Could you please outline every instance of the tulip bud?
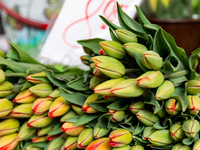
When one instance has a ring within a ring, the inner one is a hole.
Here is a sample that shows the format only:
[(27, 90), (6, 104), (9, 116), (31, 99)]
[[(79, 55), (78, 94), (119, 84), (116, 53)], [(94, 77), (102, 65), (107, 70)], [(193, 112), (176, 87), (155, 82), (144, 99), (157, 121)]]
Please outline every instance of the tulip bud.
[(101, 48), (99, 51), (99, 55), (103, 55), (106, 56), (107, 55), (105, 51)]
[[(191, 150), (189, 146), (179, 143), (175, 145), (174, 145), (172, 149), (173, 150)], [(194, 147), (193, 150), (195, 150)]]
[(139, 121), (140, 120), (144, 125), (148, 126), (152, 126), (157, 122), (159, 121), (159, 117), (151, 112), (147, 110), (140, 110), (136, 115)]
[(47, 112), (49, 109), (52, 103), (53, 102), (47, 99), (49, 98), (39, 98), (35, 100), (32, 106), (32, 112), (33, 110), (34, 114), (41, 115)]
[(20, 103), (32, 103), (34, 101), (36, 101), (34, 100), (38, 97), (37, 96), (27, 90), (25, 90), (21, 92), (14, 98), (13, 102)]
[(145, 88), (154, 88), (158, 87), (164, 82), (164, 78), (163, 74), (159, 71), (149, 71), (145, 73), (140, 76), (136, 79), (138, 81), (138, 85)]
[(56, 135), (47, 135), (46, 138), (48, 141), (52, 141), (53, 140), (59, 136), (59, 134), (54, 134)]
[(54, 99), (59, 97), (60, 95), (60, 90), (58, 89), (56, 89), (52, 91), (48, 97), (49, 100), (54, 100)]
[(27, 122), (24, 122), (20, 129), (19, 134), (18, 132), (17, 140), (20, 141), (24, 140), (33, 135), (37, 130), (36, 128), (30, 128), (27, 126)]
[(37, 135), (39, 136), (43, 136), (47, 134), (51, 131), (53, 131), (51, 130), (55, 127), (51, 126), (46, 126), (48, 127), (44, 127), (38, 130)]
[(198, 95), (196, 94), (200, 93), (200, 81), (198, 80), (190, 80), (187, 84), (187, 90), (188, 94), (193, 95)]
[(124, 80), (120, 82), (115, 85), (110, 89), (110, 93), (118, 97), (130, 98), (131, 97), (138, 97), (142, 95), (144, 91), (144, 89), (139, 86), (138, 85), (136, 80), (134, 79), (127, 79), (125, 80)]
[(41, 128), (49, 125), (53, 120), (53, 119), (44, 114), (45, 115), (33, 115), (29, 120), (27, 124), (28, 127), (33, 128), (31, 127), (37, 128)]
[(137, 114), (140, 110), (145, 110), (145, 105), (143, 101), (136, 101), (138, 102), (134, 102), (130, 105), (129, 109), (133, 114)]
[(76, 116), (78, 116), (78, 115), (75, 111), (71, 110), (69, 110), (65, 115), (64, 114), (60, 120), (60, 122), (66, 122), (67, 119), (72, 118)]
[(102, 78), (106, 78), (104, 79), (108, 78), (106, 75), (101, 72), (98, 68), (94, 68), (93, 71), (94, 76), (97, 77)]
[(50, 143), (47, 148), (47, 150), (56, 150), (61, 149), (62, 145), (65, 143), (65, 139), (61, 137), (56, 137), (58, 138), (53, 139)]
[(110, 93), (110, 89), (115, 85), (121, 81), (125, 80), (123, 79), (125, 78), (119, 78), (117, 79), (111, 79), (102, 83), (98, 85), (93, 89), (94, 91), (94, 93), (101, 95), (113, 96), (114, 95)]
[(158, 130), (156, 131), (155, 131), (150, 135), (148, 139), (153, 145), (158, 146), (165, 146), (171, 144), (173, 141), (170, 134), (169, 130)]
[(91, 58), (94, 63), (107, 63), (112, 62), (113, 63), (120, 62), (116, 59), (108, 56), (96, 56)]
[(16, 118), (29, 118), (34, 114), (32, 110), (32, 103), (27, 103), (29, 104), (22, 104), (14, 107), (13, 110), (12, 110), (10, 115)]
[(53, 89), (51, 85), (46, 83), (43, 83), (35, 85), (30, 88), (29, 89), (30, 92), (40, 97), (48, 97), (50, 93), (51, 93)]
[(118, 98), (119, 97), (111, 96), (104, 95), (103, 98), (111, 102), (116, 101)]
[(12, 110), (13, 106), (12, 102), (7, 99), (0, 99), (0, 117), (4, 117), (8, 115)]
[(78, 137), (68, 136), (70, 137), (67, 137), (66, 141), (63, 146), (65, 150), (75, 150), (79, 147), (77, 147), (78, 141)]
[(89, 67), (90, 67), (91, 70), (93, 70), (97, 67), (95, 67), (95, 63), (91, 63)]
[[(153, 114), (155, 114), (159, 116), (161, 118), (165, 118), (166, 114), (166, 112), (164, 108), (163, 107), (157, 112)], [(155, 111), (155, 106), (153, 106), (153, 111)]]
[(32, 139), (32, 143), (36, 143), (45, 142), (47, 141), (46, 136), (38, 136), (33, 138)]
[(0, 84), (2, 84), (5, 80), (5, 73), (1, 68), (0, 70)]
[(147, 140), (149, 137), (155, 130), (153, 127), (145, 127), (143, 133), (142, 139), (145, 140)]
[(148, 50), (144, 45), (137, 43), (127, 43), (123, 45), (123, 46), (128, 54), (133, 57), (135, 57), (135, 53), (141, 56), (142, 56), (145, 51), (149, 51)]
[(101, 128), (97, 123), (94, 128), (94, 137), (98, 139), (99, 138), (106, 136), (109, 132), (109, 129), (105, 128)]
[(25, 150), (43, 150), (43, 149), (36, 146), (33, 145), (35, 144), (31, 144), (25, 148), (27, 149)]
[(125, 111), (121, 110), (112, 110), (110, 109), (108, 113), (114, 114), (113, 115), (111, 119), (111, 122), (115, 122), (114, 123), (123, 121), (125, 117)]
[(6, 81), (0, 84), (0, 97), (5, 97), (12, 93), (13, 92), (12, 89), (13, 84), (11, 83), (12, 82)]
[(95, 94), (90, 95), (86, 100), (84, 103), (84, 105), (82, 107), (83, 112), (86, 113), (97, 113), (98, 111), (90, 106), (89, 107), (88, 102), (93, 102), (98, 100), (99, 95), (94, 93)]
[(17, 136), (17, 133), (14, 133), (0, 137), (0, 149), (3, 150), (11, 150), (16, 149), (14, 148), (18, 145), (18, 141), (16, 140)]
[(92, 61), (91, 60), (91, 56), (87, 55), (84, 55), (80, 57), (81, 62), (86, 65), (89, 66)]
[(170, 99), (169, 99), (166, 101), (164, 106), (167, 113), (171, 115), (177, 115), (180, 110), (181, 112), (181, 106), (180, 101), (179, 103), (176, 99), (172, 98)]
[(170, 98), (173, 94), (174, 94), (175, 90), (173, 83), (170, 81), (164, 81), (164, 83), (158, 88), (156, 92), (156, 96), (155, 96), (157, 100), (161, 100)]
[(130, 145), (126, 145), (122, 147), (116, 147), (111, 150), (130, 150), (131, 146)]
[(198, 96), (192, 95), (188, 95), (187, 97), (188, 105), (187, 109), (188, 109), (190, 114), (195, 115), (197, 115), (200, 109), (200, 98)]
[(98, 44), (100, 44), (102, 48), (108, 56), (110, 56), (117, 59), (121, 59), (125, 57), (126, 52), (122, 49), (122, 44), (116, 41), (103, 41)]
[(120, 147), (124, 146), (128, 144), (132, 141), (132, 136), (130, 132), (131, 131), (129, 131), (125, 129), (119, 129), (112, 131), (109, 135), (110, 140), (109, 145), (112, 147)]
[(99, 84), (105, 81), (105, 79), (100, 77), (95, 76), (91, 78), (90, 81), (90, 88), (92, 89)]
[[(46, 76), (45, 72), (39, 72), (41, 73), (37, 73), (29, 75), (26, 77), (26, 80), (34, 84), (46, 83), (50, 82), (48, 80), (46, 77)], [(46, 78), (46, 79), (44, 81), (40, 79), (36, 78), (39, 77), (40, 77)]]
[(200, 146), (200, 139), (198, 140), (194, 143), (193, 150), (199, 150)]
[(145, 150), (143, 146), (139, 145), (135, 145), (137, 146), (133, 146), (129, 149), (132, 150)]
[(61, 129), (62, 131), (69, 135), (73, 136), (77, 136), (84, 130), (85, 126), (83, 125), (74, 126), (73, 123), (67, 122), (66, 122), (62, 125)]
[(115, 31), (115, 32), (120, 41), (122, 41), (124, 43), (128, 43), (132, 42), (133, 43), (137, 43), (137, 38), (136, 34), (133, 33), (133, 32), (123, 29), (118, 29), (116, 30)]
[(91, 142), (85, 150), (112, 150), (112, 149), (109, 144), (110, 139), (108, 138), (101, 138), (96, 140), (92, 142)]
[(162, 67), (163, 63), (163, 61), (162, 57), (159, 57), (161, 56), (157, 53), (153, 51), (145, 51), (141, 57), (141, 61), (144, 66), (149, 69), (158, 70)]
[(0, 136), (9, 135), (7, 134), (15, 133), (18, 129), (20, 125), (19, 121), (15, 119), (7, 119), (0, 122)]
[(179, 123), (175, 123), (170, 127), (170, 131), (172, 139), (176, 141), (182, 139), (184, 136), (184, 131), (182, 129), (182, 125)]
[(71, 104), (72, 109), (80, 116), (81, 116), (85, 113), (82, 111), (82, 107), (79, 106), (74, 104)]
[(70, 105), (66, 103), (64, 98), (60, 97), (58, 97), (58, 98), (54, 100), (49, 109), (49, 113), (48, 116), (52, 118), (55, 118), (63, 115), (67, 112), (69, 111), (70, 107)]
[(93, 133), (93, 129), (91, 128), (87, 128), (83, 130), (78, 137), (78, 147), (79, 149), (83, 149), (87, 147), (94, 139)]
[(189, 119), (187, 120), (183, 123), (182, 128), (188, 138), (194, 138), (199, 131), (200, 129), (200, 125), (198, 121), (194, 119)]

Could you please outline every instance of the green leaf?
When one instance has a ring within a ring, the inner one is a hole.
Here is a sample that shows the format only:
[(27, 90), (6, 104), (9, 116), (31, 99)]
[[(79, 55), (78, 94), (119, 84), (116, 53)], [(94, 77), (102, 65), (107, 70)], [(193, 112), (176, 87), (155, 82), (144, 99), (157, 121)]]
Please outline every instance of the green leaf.
[(182, 143), (186, 145), (191, 145), (194, 141), (194, 139), (192, 138), (187, 138), (183, 140)]
[(156, 129), (161, 129), (159, 130), (163, 129), (167, 129), (168, 127), (168, 125), (164, 126), (163, 127), (160, 123), (160, 121), (157, 122), (152, 126)]
[(55, 135), (63, 132), (61, 130), (62, 123), (57, 123), (59, 124), (56, 124), (54, 128), (53, 127), (52, 131), (49, 132), (48, 135)]
[(86, 86), (82, 83), (84, 83), (84, 78), (82, 77), (78, 77), (80, 78), (76, 78), (76, 79), (69, 82), (67, 84), (68, 87), (74, 89), (74, 90), (83, 91), (89, 90), (89, 86)]
[(200, 59), (200, 48), (198, 48), (198, 49), (192, 52), (192, 54), (189, 59), (189, 63), (190, 71), (189, 78), (190, 80), (198, 78), (196, 77), (199, 76), (196, 72), (195, 70), (197, 67), (199, 62), (198, 61), (199, 57)]
[(144, 130), (145, 126), (144, 125), (140, 125), (142, 124), (138, 121), (138, 123), (136, 127), (135, 128), (133, 135), (138, 135), (139, 134)]
[(112, 41), (117, 41), (121, 43), (121, 42), (117, 37), (113, 31), (112, 31), (110, 27), (109, 30)]
[(122, 28), (114, 24), (110, 21), (104, 17), (100, 15), (100, 17), (105, 24), (110, 28), (113, 30), (119, 29)]
[(67, 122), (75, 123), (79, 120), (80, 116), (74, 116), (76, 117), (72, 117), (65, 120)]
[(110, 123), (111, 117), (112, 119), (112, 114), (110, 113), (105, 113), (107, 114), (103, 114), (103, 115), (99, 117), (98, 122), (101, 128), (104, 128), (109, 129), (111, 124)]
[(99, 112), (98, 114), (85, 114), (79, 118), (77, 122), (76, 121), (74, 125), (82, 125), (86, 124), (99, 117), (100, 116)]
[(124, 99), (120, 99), (116, 101), (107, 106), (108, 109), (119, 110), (128, 110), (128, 109), (130, 105), (130, 103), (125, 101)]
[(141, 9), (137, 6), (135, 6), (137, 10), (138, 16), (138, 18), (141, 24), (143, 25), (146, 24), (144, 25), (148, 24), (151, 24), (149, 20), (146, 18)]
[(108, 112), (108, 109), (106, 108), (107, 104), (107, 100), (106, 102), (104, 101), (94, 101), (92, 102), (88, 102), (87, 104), (96, 110), (100, 112)]
[(122, 123), (118, 125), (120, 126), (120, 127), (124, 129), (128, 130), (132, 133), (134, 133), (134, 128), (131, 123)]
[(80, 93), (60, 93), (61, 98), (62, 97), (67, 101), (71, 103), (75, 104), (79, 106), (83, 106), (84, 103), (87, 97), (84, 95)]

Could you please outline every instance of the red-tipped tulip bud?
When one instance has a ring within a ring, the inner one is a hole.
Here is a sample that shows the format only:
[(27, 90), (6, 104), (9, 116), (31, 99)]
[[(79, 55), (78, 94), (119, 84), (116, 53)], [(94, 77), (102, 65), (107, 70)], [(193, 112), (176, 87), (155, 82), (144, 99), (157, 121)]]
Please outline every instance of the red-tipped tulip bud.
[(5, 80), (5, 73), (1, 68), (0, 70), (0, 84), (2, 84)]
[(119, 129), (112, 131), (109, 135), (110, 140), (109, 145), (112, 147), (120, 147), (124, 146), (128, 144), (132, 141), (132, 136), (130, 132), (131, 131), (129, 131), (125, 129)]
[(130, 150), (131, 146), (130, 145), (126, 145), (122, 147), (116, 147), (111, 150)]
[(60, 97), (59, 97), (55, 99), (51, 105), (49, 109), (49, 113), (48, 116), (52, 118), (55, 118), (63, 115), (67, 112), (69, 111), (70, 107), (70, 105), (66, 103), (64, 98)]
[(87, 147), (94, 139), (93, 133), (93, 129), (91, 128), (86, 128), (88, 129), (84, 129), (80, 134), (78, 137), (78, 143), (77, 147), (80, 149), (83, 149)]
[(64, 150), (76, 150), (79, 148), (77, 147), (78, 141), (78, 137), (68, 136), (70, 137), (67, 137), (66, 141), (63, 146), (64, 148)]
[(179, 103), (176, 99), (172, 98), (166, 101), (164, 106), (167, 113), (171, 115), (177, 115), (181, 110), (181, 106), (180, 101)]
[(113, 58), (108, 56), (96, 56), (91, 58), (94, 63), (109, 63), (110, 62), (115, 63), (116, 61), (117, 60)]
[(100, 77), (95, 76), (91, 78), (90, 81), (90, 88), (92, 89), (99, 84), (105, 81), (105, 78), (102, 78)]
[(47, 148), (47, 150), (56, 150), (61, 149), (61, 148), (65, 142), (65, 139), (61, 137), (56, 137), (58, 138), (53, 139), (50, 143)]
[(59, 97), (60, 95), (60, 90), (58, 89), (56, 89), (52, 91), (48, 97), (49, 100), (53, 100)]
[(199, 150), (200, 148), (200, 139), (198, 140), (194, 143), (193, 150)]
[(132, 150), (145, 150), (143, 146), (139, 145), (135, 145), (137, 146), (133, 146), (129, 149)]
[(37, 128), (41, 128), (49, 125), (53, 120), (53, 119), (49, 117), (45, 114), (43, 115), (33, 115), (29, 120), (27, 124), (28, 127), (33, 128), (31, 127)]
[(33, 145), (35, 144), (31, 144), (25, 148), (27, 149), (25, 150), (43, 150), (43, 149), (36, 146)]
[(89, 66), (92, 61), (91, 60), (91, 56), (87, 55), (82, 55), (80, 58), (81, 62), (86, 65)]
[(65, 115), (64, 114), (60, 120), (60, 122), (66, 122), (67, 119), (72, 118), (76, 116), (78, 116), (78, 115), (75, 111), (71, 110), (69, 110)]
[(30, 88), (29, 89), (30, 92), (40, 97), (48, 97), (51, 93), (53, 90), (52, 86), (50, 84), (44, 83), (39, 84), (35, 85)]
[(7, 81), (6, 81), (0, 84), (0, 97), (2, 97), (2, 98), (7, 96), (13, 92), (12, 90), (13, 84), (11, 82)]
[(159, 117), (151, 112), (147, 110), (140, 110), (136, 115), (139, 120), (145, 125), (148, 126), (153, 126), (155, 123), (159, 121)]
[(200, 93), (200, 81), (198, 80), (190, 80), (187, 84), (187, 90), (188, 94), (193, 95), (198, 95), (196, 94)]
[(0, 117), (4, 117), (8, 115), (12, 110), (13, 106), (12, 102), (7, 99), (0, 99)]
[(49, 109), (52, 103), (52, 101), (47, 98), (39, 98), (35, 100), (32, 106), (32, 111), (35, 113), (33, 114), (41, 115), (47, 112)]
[(136, 79), (138, 81), (138, 85), (145, 88), (154, 88), (158, 87), (164, 82), (164, 78), (163, 74), (159, 71), (149, 71), (145, 73), (140, 76)]
[(18, 142), (16, 138), (17, 138), (17, 133), (14, 133), (0, 137), (0, 150), (14, 150), (18, 144)]
[(101, 138), (96, 140), (92, 142), (91, 142), (85, 150), (112, 150), (111, 146), (109, 144), (110, 139), (108, 138)]
[(105, 51), (101, 48), (99, 51), (99, 55), (103, 55), (106, 56), (107, 55)]
[[(175, 145), (174, 145), (172, 149), (170, 150), (191, 150), (191, 148), (189, 146), (179, 143)], [(192, 148), (194, 149), (192, 150), (198, 150), (196, 149)]]
[(199, 121), (198, 121), (194, 119), (189, 119), (187, 120), (183, 123), (182, 128), (188, 138), (194, 138), (199, 131), (200, 129), (200, 125)]
[(118, 98), (119, 97), (111, 96), (104, 95), (104, 99), (105, 99), (111, 102), (116, 101)]
[(108, 113), (114, 114), (113, 115), (111, 119), (111, 122), (115, 122), (114, 123), (123, 121), (125, 117), (125, 111), (121, 110), (112, 110), (110, 109)]
[(80, 116), (81, 116), (85, 113), (82, 111), (82, 107), (74, 104), (71, 104), (72, 109)]
[(38, 136), (33, 138), (32, 139), (32, 143), (36, 143), (45, 142), (47, 141), (46, 136)]
[(184, 132), (182, 128), (182, 125), (179, 123), (175, 123), (170, 127), (170, 131), (172, 139), (176, 141), (182, 139), (184, 136)]
[(16, 118), (29, 118), (34, 114), (32, 110), (32, 103), (28, 103), (30, 104), (22, 104), (14, 107), (13, 110), (12, 110), (10, 115)]
[(96, 77), (105, 78), (105, 79), (108, 78), (106, 75), (101, 72), (98, 68), (94, 68), (93, 71), (94, 76)]
[(122, 41), (124, 43), (128, 43), (132, 42), (133, 43), (137, 43), (137, 38), (136, 34), (135, 34), (132, 32), (128, 30), (122, 29), (119, 29), (115, 30), (115, 32), (120, 41)]
[(98, 139), (99, 138), (106, 136), (109, 132), (109, 129), (105, 128), (101, 128), (97, 123), (94, 128), (94, 137)]
[(193, 115), (197, 115), (200, 109), (200, 98), (198, 96), (192, 95), (188, 95), (187, 97), (188, 105), (187, 110), (188, 108), (189, 113)]
[(62, 125), (61, 129), (62, 131), (69, 135), (73, 136), (77, 136), (84, 130), (85, 126), (83, 125), (74, 126), (73, 123), (67, 122), (66, 122)]
[(18, 129), (20, 125), (19, 121), (15, 119), (7, 119), (0, 122), (0, 136), (9, 135), (7, 134), (15, 133)]
[(152, 127), (145, 127), (143, 132), (142, 139), (144, 140), (148, 140), (149, 136), (156, 130)]
[(47, 135), (46, 137), (47, 141), (51, 141), (55, 139), (55, 138), (59, 136), (59, 134), (54, 134), (56, 135)]
[[(39, 72), (41, 73), (37, 73), (29, 75), (26, 77), (26, 80), (34, 84), (47, 83), (49, 83), (48, 78), (47, 80), (45, 72)], [(43, 80), (42, 80), (38, 78), (43, 78)]]
[(86, 100), (84, 103), (84, 105), (82, 107), (83, 112), (86, 113), (97, 113), (98, 111), (90, 106), (91, 105), (88, 105), (89, 102), (93, 102), (98, 100), (99, 95), (94, 93), (95, 94), (90, 95)]
[(144, 89), (139, 86), (138, 85), (137, 81), (134, 79), (127, 79), (125, 80), (124, 80), (120, 82), (115, 85), (110, 89), (110, 93), (118, 97), (130, 98), (131, 97), (138, 97), (142, 95), (144, 91)]
[(14, 98), (13, 102), (20, 103), (32, 103), (34, 101), (36, 101), (34, 100), (38, 97), (37, 96), (27, 90), (25, 90), (21, 92)]
[(145, 105), (143, 101), (136, 101), (138, 102), (134, 102), (130, 105), (129, 109), (133, 114), (137, 114), (140, 110), (145, 110)]
[(39, 136), (43, 136), (47, 134), (48, 134), (51, 130), (52, 132), (53, 126), (46, 126), (48, 127), (44, 127), (38, 130), (37, 135)]

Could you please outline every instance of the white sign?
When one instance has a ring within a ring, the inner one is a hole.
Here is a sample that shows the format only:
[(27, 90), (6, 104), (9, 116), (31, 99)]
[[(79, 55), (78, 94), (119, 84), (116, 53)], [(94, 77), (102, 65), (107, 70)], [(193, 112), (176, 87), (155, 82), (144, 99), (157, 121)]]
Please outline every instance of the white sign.
[[(80, 60), (80, 56), (85, 54), (82, 49), (82, 47), (77, 43), (77, 39), (78, 40), (93, 38), (97, 38), (110, 39), (108, 28), (103, 22), (98, 15), (101, 15), (116, 24), (118, 24), (117, 13), (116, 0), (66, 0), (60, 13), (41, 51), (39, 60), (43, 63), (50, 64), (62, 64), (72, 66), (78, 66), (84, 68)], [(118, 0), (121, 7), (130, 17), (134, 17), (136, 13), (135, 5), (139, 5), (143, 0)]]

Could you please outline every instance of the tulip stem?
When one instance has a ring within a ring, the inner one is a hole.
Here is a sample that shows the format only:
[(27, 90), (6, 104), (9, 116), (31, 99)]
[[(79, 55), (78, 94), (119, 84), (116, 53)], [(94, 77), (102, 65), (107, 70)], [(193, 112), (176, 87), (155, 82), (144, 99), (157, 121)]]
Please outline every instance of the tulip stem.
[(8, 77), (24, 77), (28, 74), (26, 73), (5, 73), (5, 76)]
[(188, 74), (188, 70), (182, 70), (184, 71), (179, 71), (171, 74), (165, 75), (164, 76), (165, 80), (167, 78), (174, 78), (186, 75)]

